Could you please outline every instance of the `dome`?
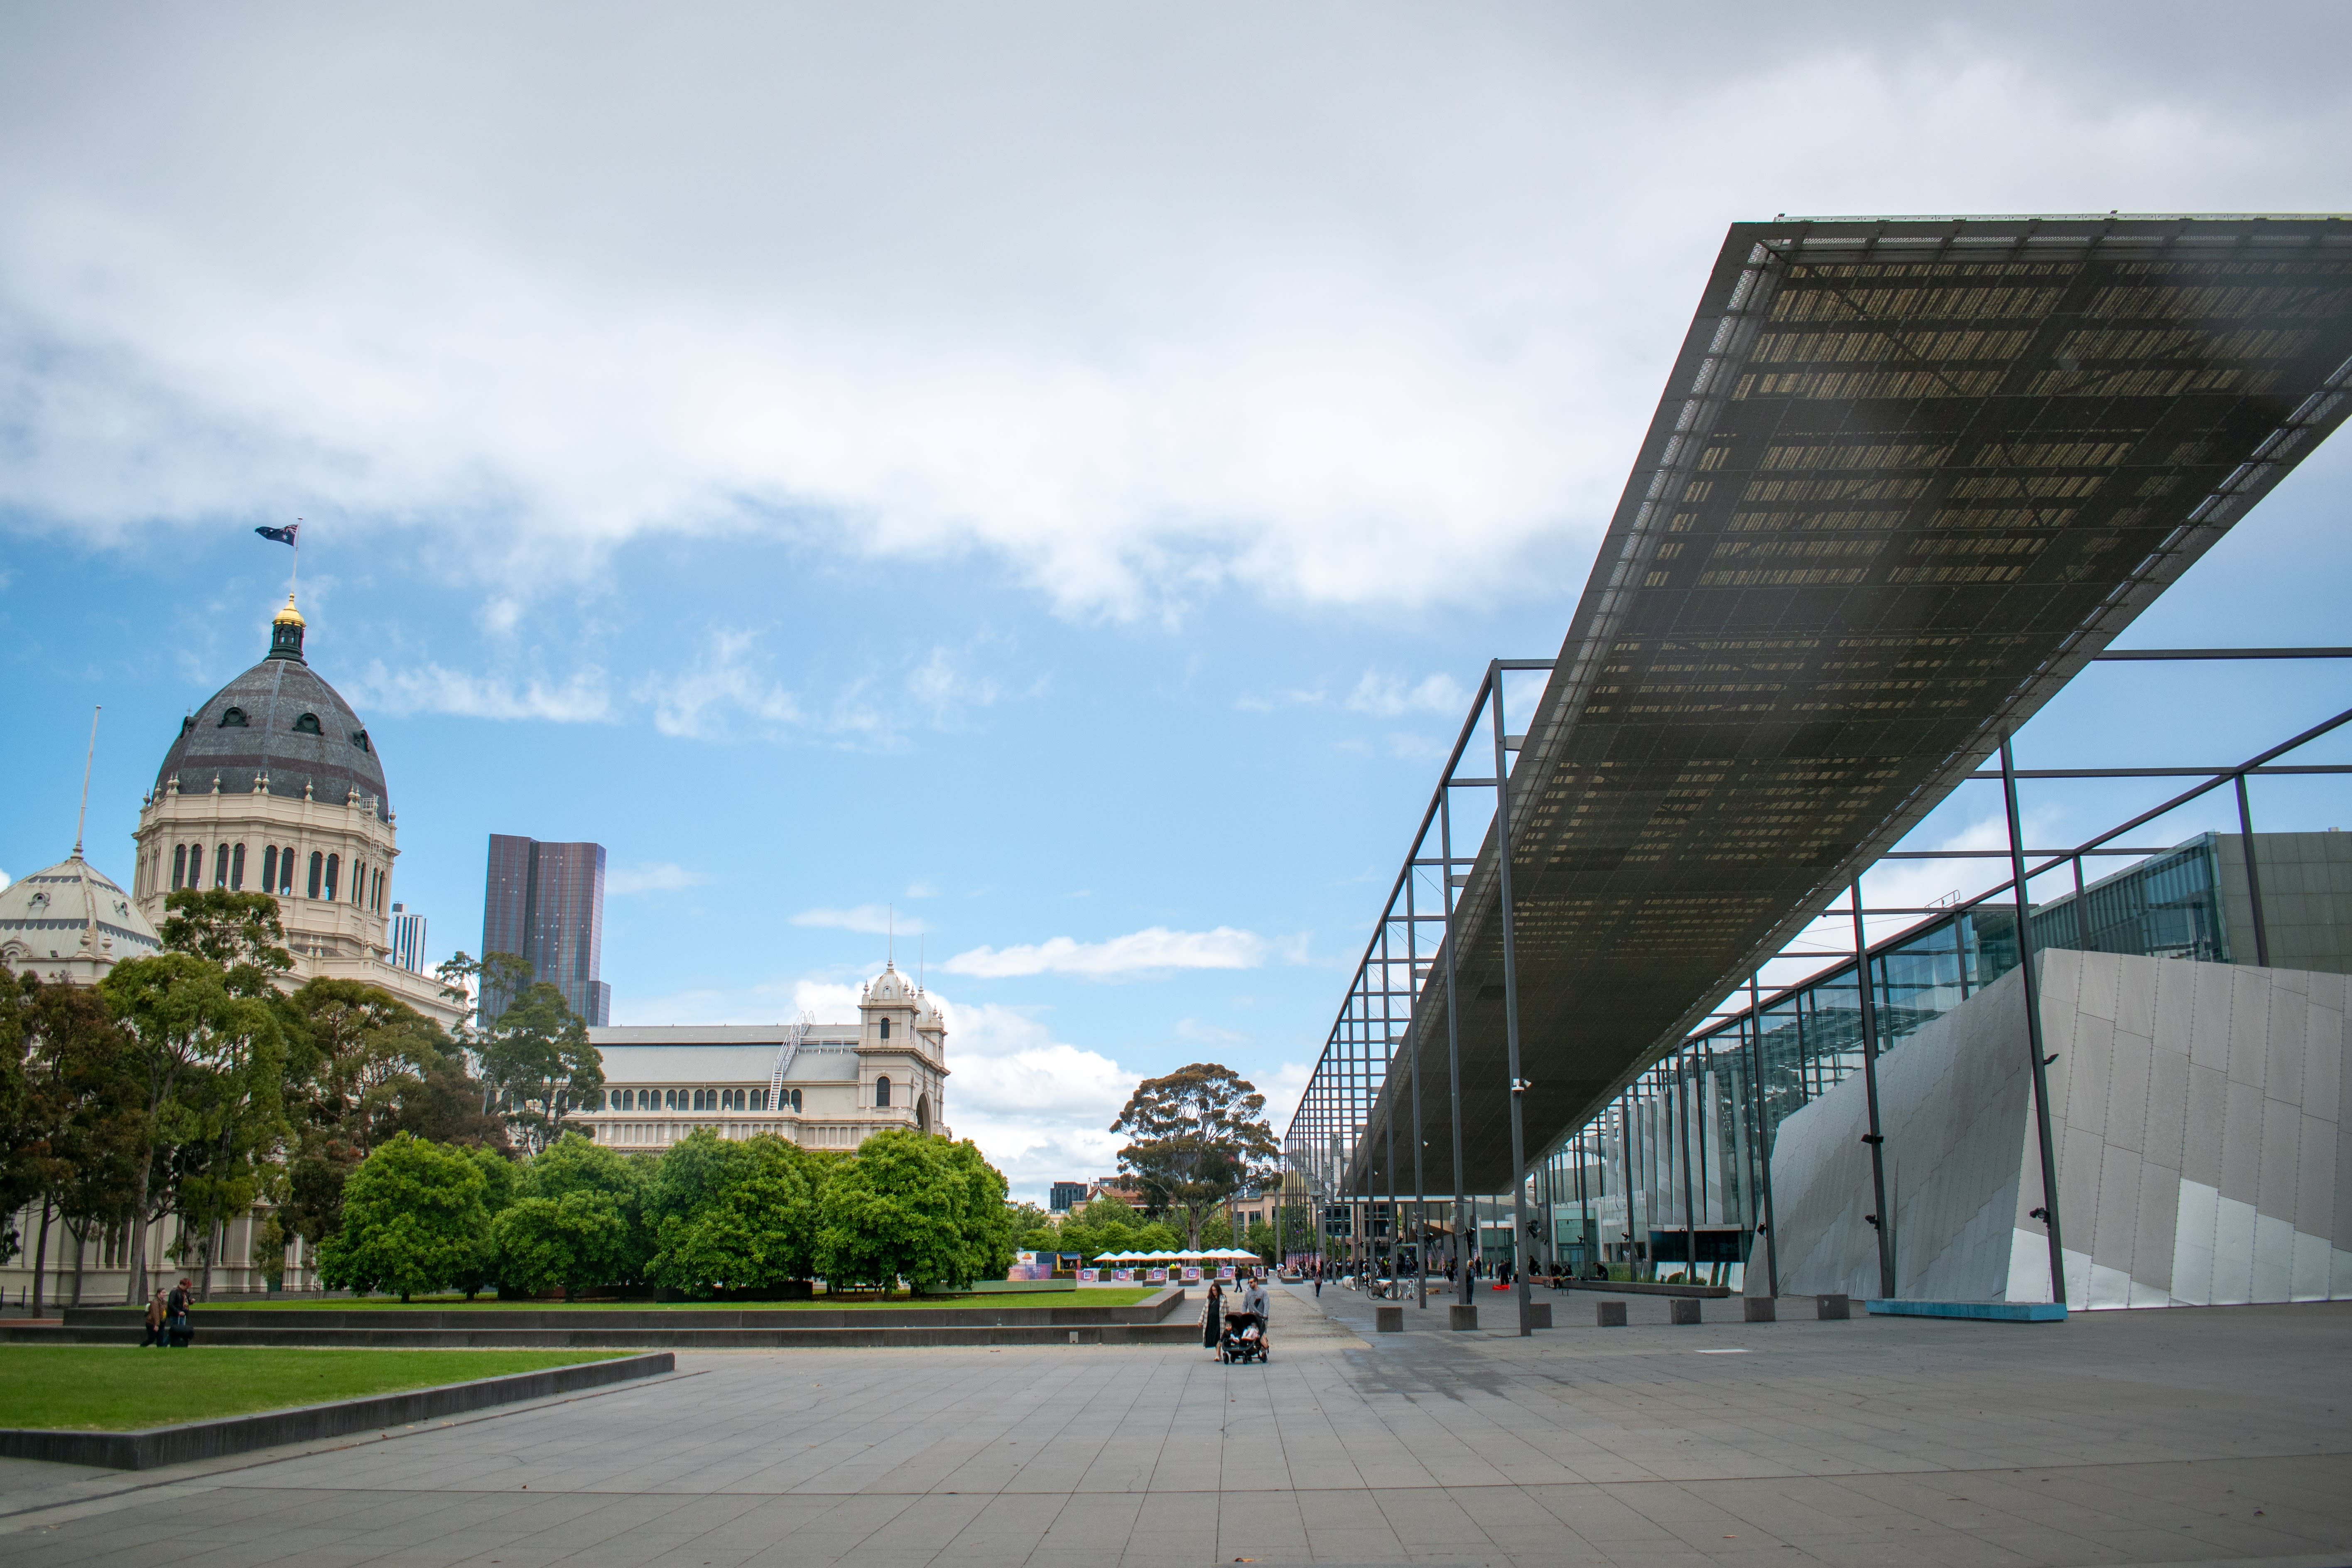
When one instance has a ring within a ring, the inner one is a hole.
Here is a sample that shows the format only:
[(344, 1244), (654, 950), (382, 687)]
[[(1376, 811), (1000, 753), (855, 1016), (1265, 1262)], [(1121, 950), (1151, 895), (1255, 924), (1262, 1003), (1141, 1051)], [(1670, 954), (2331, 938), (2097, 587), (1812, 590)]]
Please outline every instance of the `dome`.
[(869, 1004), (904, 1004), (911, 1000), (911, 990), (893, 964), (886, 964), (886, 971), (867, 987), (867, 1000)]
[(309, 667), (302, 654), (304, 623), (290, 600), (273, 621), (269, 654), (212, 696), (189, 718), (164, 755), (153, 787), (160, 799), (175, 773), (183, 795), (212, 793), (249, 794), (257, 775), (268, 775), (268, 792), (274, 796), (301, 799), (307, 788), (318, 802), (342, 805), (354, 791), (373, 798), (375, 815), (389, 821), (390, 812), (384, 773), (363, 724), (343, 699)]
[(89, 934), (92, 957), (121, 959), (143, 956), (162, 951), (162, 940), (128, 894), (79, 856), (19, 879), (0, 891), (0, 954), (21, 946), (26, 958), (37, 961), (82, 957), (85, 934)]

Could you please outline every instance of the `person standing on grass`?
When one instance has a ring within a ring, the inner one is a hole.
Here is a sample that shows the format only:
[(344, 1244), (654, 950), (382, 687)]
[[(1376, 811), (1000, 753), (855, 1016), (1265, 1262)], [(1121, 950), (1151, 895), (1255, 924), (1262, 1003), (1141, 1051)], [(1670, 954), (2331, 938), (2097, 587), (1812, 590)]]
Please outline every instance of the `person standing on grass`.
[(193, 1342), (193, 1326), (188, 1315), (189, 1305), (193, 1300), (193, 1280), (184, 1278), (171, 1293), (166, 1303), (167, 1347), (184, 1348)]

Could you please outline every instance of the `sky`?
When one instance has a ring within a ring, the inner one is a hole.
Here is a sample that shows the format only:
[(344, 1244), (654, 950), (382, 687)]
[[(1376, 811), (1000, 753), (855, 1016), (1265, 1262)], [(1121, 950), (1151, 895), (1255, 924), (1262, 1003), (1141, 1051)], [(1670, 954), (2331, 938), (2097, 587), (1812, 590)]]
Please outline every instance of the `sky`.
[[(11, 765), (0, 771), (0, 872), (22, 875), (69, 848), (91, 705), (104, 705), (86, 836), (99, 868), (127, 879), (138, 803), (181, 716), (262, 654), (290, 555), (251, 531), (299, 519), (310, 661), (366, 718), (385, 765), (402, 847), (393, 896), (428, 917), (434, 950), (478, 952), (487, 835), (598, 840), (611, 854), (603, 967), (618, 1024), (835, 1020), (886, 958), (919, 972), (950, 1016), (948, 1114), (1029, 1196), (1115, 1165), (1110, 1123), (1139, 1078), (1206, 1059), (1241, 1070), (1287, 1116), (1486, 660), (1553, 654), (1727, 223), (1778, 215), (2352, 210), (2352, 11), (2339, 5), (77, 5), (22, 0), (0, 11), (0, 660)], [(2138, 646), (2342, 642), (2352, 458), (2340, 437), (2305, 464), (2133, 628)], [(2342, 707), (2342, 670), (2318, 666), (2095, 669), (2021, 738), (2021, 763), (2232, 762)], [(2028, 797), (2033, 834), (2092, 831), (2159, 797), (2126, 785), (2067, 785)], [(2261, 784), (2262, 826), (2330, 827), (2352, 814), (2327, 779)], [(1972, 785), (1935, 815), (1914, 845), (1994, 845), (1998, 803)], [(1873, 900), (1923, 902), (1983, 874), (1943, 862), (1882, 873)], [(2228, 824), (2217, 801), (2165, 824), (2161, 843)]]

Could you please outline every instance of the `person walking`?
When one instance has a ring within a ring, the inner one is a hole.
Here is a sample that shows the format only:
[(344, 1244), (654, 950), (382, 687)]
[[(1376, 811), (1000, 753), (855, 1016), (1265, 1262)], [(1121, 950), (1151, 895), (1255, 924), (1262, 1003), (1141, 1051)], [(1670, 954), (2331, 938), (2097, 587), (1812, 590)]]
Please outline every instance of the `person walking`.
[(193, 1341), (193, 1326), (187, 1311), (194, 1296), (193, 1280), (184, 1277), (166, 1300), (166, 1348), (186, 1348)]
[(152, 1346), (162, 1348), (167, 1344), (166, 1336), (167, 1313), (164, 1290), (159, 1287), (152, 1289), (144, 1315), (145, 1334), (141, 1342), (141, 1349)]
[(1202, 1322), (1202, 1342), (1205, 1348), (1216, 1349), (1223, 1327), (1223, 1293), (1219, 1284), (1213, 1279), (1208, 1286)]

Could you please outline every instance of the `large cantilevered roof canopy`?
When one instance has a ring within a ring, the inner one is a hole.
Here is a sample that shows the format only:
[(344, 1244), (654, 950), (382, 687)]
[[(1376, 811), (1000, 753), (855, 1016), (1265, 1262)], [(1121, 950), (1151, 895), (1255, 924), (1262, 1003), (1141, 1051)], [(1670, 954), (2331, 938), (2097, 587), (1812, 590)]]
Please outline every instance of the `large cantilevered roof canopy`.
[[(2116, 636), (2352, 410), (2352, 220), (2339, 217), (2092, 217), (1779, 220), (1731, 226), (1510, 774), (1512, 878), (1528, 1153), (1581, 1125), (1801, 931)], [(1411, 1191), (1408, 1061), (1418, 1058), (1426, 1191), (1453, 1191), (1444, 964), (1428, 963), (1376, 1102), (1327, 1129), (1298, 1125), (1343, 1191)], [(1463, 886), (1455, 919), (1465, 1191), (1502, 1192), (1511, 1185), (1498, 889), (1492, 829)], [(1392, 1112), (1400, 1171), (1386, 1166)]]

